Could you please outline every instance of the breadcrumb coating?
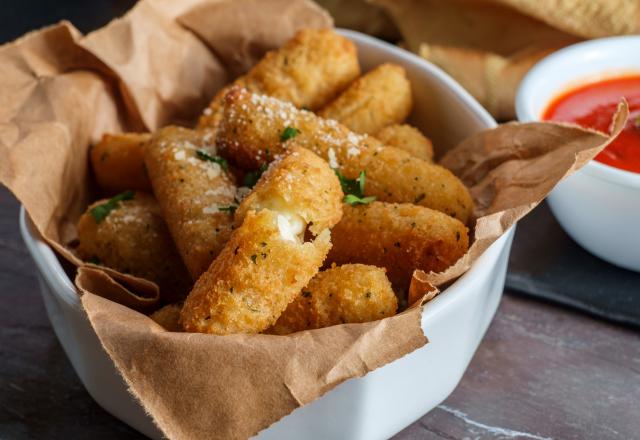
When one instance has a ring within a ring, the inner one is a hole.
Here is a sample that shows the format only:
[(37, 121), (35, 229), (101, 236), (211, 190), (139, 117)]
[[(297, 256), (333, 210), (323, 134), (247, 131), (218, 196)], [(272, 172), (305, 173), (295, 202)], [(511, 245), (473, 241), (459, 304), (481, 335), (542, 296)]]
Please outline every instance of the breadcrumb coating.
[[(323, 119), (310, 112), (298, 110), (290, 104), (262, 95), (257, 95), (235, 87), (225, 97), (224, 115), (217, 134), (217, 143), (222, 154), (246, 169), (252, 170), (280, 156), (294, 145), (306, 148), (328, 161), (329, 165), (351, 179), (357, 178), (361, 171), (365, 171), (367, 183), (365, 190), (366, 195), (376, 196), (378, 200), (399, 203), (413, 203), (443, 212), (466, 223), (471, 218), (473, 203), (469, 191), (455, 175), (445, 168), (411, 156), (408, 152), (397, 148), (387, 147), (373, 137), (353, 133), (336, 121)], [(288, 130), (296, 130), (296, 135), (288, 140), (282, 135)]]
[(181, 323), (186, 331), (218, 334), (222, 335), (236, 333), (259, 333), (272, 326), (291, 301), (295, 299), (301, 290), (319, 270), (331, 246), (329, 229), (322, 231), (313, 241), (304, 242), (283, 237), (278, 223), (282, 215), (269, 209), (264, 209), (258, 212), (248, 211), (241, 227), (235, 230), (225, 247), (209, 268), (198, 280), (186, 300), (181, 313)]
[(172, 236), (185, 264), (194, 280), (204, 272), (219, 253), (229, 238), (233, 227), (233, 216), (230, 207), (234, 205), (236, 190), (233, 180), (224, 168), (224, 162), (217, 162), (212, 159), (217, 159), (213, 136), (209, 133), (195, 131), (177, 127), (166, 127), (155, 133), (146, 151), (145, 161), (153, 189)]
[(150, 318), (168, 331), (173, 332), (183, 332), (182, 327), (179, 321), (180, 316), (180, 312), (182, 308), (182, 303), (173, 303), (165, 306), (149, 315)]
[(119, 271), (152, 281), (159, 286), (162, 302), (171, 302), (183, 299), (191, 287), (192, 283), (189, 275), (175, 247), (156, 201), (151, 195), (136, 191), (133, 199), (119, 202), (99, 223), (91, 212), (93, 208), (107, 203), (108, 199), (100, 200), (92, 204), (80, 218), (77, 226), (79, 242), (77, 250), (79, 257), (86, 261), (106, 266)]
[(283, 335), (299, 331), (319, 328), (346, 323), (363, 323), (395, 315), (397, 308), (397, 300), (390, 283), (385, 274), (385, 270), (377, 267), (359, 264), (344, 264), (318, 273), (302, 291), (300, 295), (290, 304), (279, 318), (274, 326), (269, 329), (268, 333)]
[(386, 127), (375, 134), (376, 138), (386, 145), (404, 150), (414, 157), (431, 162), (433, 161), (433, 146), (431, 140), (426, 137), (417, 129), (407, 124), (394, 124)]
[(144, 160), (145, 148), (151, 138), (151, 133), (123, 133), (121, 134), (104, 134), (100, 141), (90, 149), (90, 157), (92, 168), (99, 187), (105, 194), (114, 194), (129, 190), (151, 191), (151, 186), (145, 169)]
[(373, 135), (387, 125), (401, 123), (407, 118), (411, 111), (412, 103), (411, 84), (407, 78), (405, 69), (395, 64), (387, 63), (379, 66), (357, 79), (342, 93), (333, 101), (319, 111), (318, 115), (326, 119), (332, 119), (339, 122), (349, 129), (357, 133)]
[(368, 205), (344, 206), (342, 219), (332, 230), (333, 247), (327, 259), (328, 264), (362, 263), (386, 268), (388, 276), (394, 286), (400, 289), (408, 288), (414, 269), (420, 269), (426, 272), (441, 272), (456, 262), (468, 250), (469, 242), (468, 229), (460, 221), (431, 209), (411, 204), (397, 204), (374, 202)]
[(310, 231), (315, 235), (325, 229), (333, 227), (340, 219), (342, 215), (342, 201), (343, 195), (339, 181), (335, 174), (329, 167), (326, 162), (310, 151), (300, 147), (292, 147), (289, 154), (279, 160), (272, 163), (249, 195), (243, 200), (235, 214), (236, 226), (240, 226), (248, 211), (267, 208), (280, 212), (286, 212), (302, 217), (305, 224), (309, 224)]
[(216, 127), (220, 119), (222, 102), (227, 91), (234, 85), (242, 87), (257, 93), (269, 95), (291, 103), (296, 107), (316, 110), (332, 100), (354, 80), (361, 74), (355, 45), (348, 39), (337, 34), (331, 29), (304, 29), (299, 32), (281, 48), (267, 53), (249, 72), (218, 92), (199, 120), (198, 128)]

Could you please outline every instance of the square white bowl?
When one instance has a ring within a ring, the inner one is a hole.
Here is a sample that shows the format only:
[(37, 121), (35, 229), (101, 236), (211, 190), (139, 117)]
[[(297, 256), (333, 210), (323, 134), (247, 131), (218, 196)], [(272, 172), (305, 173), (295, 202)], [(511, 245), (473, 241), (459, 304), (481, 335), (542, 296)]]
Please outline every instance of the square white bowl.
[[(494, 315), (503, 291), (509, 252), (515, 228), (511, 228), (480, 257), (470, 270), (437, 297), (426, 305), (422, 315), (422, 327), (430, 342), (425, 346), (361, 378), (348, 380), (312, 403), (297, 410), (258, 434), (257, 439), (382, 439), (390, 437), (442, 402), (453, 390), (462, 376)], [(127, 387), (103, 349), (81, 308), (76, 290), (51, 249), (38, 235), (22, 209), (20, 217), (21, 233), (29, 251), (37, 266), (42, 296), (54, 330), (74, 368), (90, 395), (107, 411), (147, 436), (159, 439), (162, 435), (142, 408), (127, 391)], [(430, 136), (443, 151), (476, 132), (496, 126), (495, 121), (461, 86), (434, 65), (406, 51), (357, 32), (341, 30), (341, 34), (352, 40), (357, 46), (364, 71), (384, 62), (395, 62), (405, 67), (413, 87), (414, 105), (411, 122)]]

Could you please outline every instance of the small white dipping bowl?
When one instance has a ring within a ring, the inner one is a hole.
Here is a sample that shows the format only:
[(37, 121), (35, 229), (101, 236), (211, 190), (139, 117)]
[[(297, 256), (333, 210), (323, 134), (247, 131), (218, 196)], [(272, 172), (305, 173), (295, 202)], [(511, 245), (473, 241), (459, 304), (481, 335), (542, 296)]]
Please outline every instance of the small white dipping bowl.
[[(548, 202), (555, 217), (568, 234), (585, 249), (608, 262), (630, 270), (640, 271), (640, 174), (618, 169), (592, 160), (582, 169), (559, 184), (548, 197)], [(604, 79), (640, 73), (640, 36), (625, 36), (593, 40), (573, 45), (552, 54), (535, 65), (522, 81), (516, 96), (516, 112), (519, 122), (539, 121), (549, 105), (557, 96), (578, 86)]]

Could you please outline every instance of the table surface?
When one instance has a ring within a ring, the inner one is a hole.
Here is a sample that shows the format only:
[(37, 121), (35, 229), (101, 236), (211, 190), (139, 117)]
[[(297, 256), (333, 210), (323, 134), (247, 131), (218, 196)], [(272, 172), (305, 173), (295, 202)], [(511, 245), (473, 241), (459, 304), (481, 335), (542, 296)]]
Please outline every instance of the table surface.
[[(548, 439), (631, 439), (640, 436), (640, 338), (638, 333), (556, 306), (521, 297), (507, 290), (496, 316), (460, 384), (445, 402), (397, 435), (395, 439)], [(72, 438), (113, 439), (139, 439), (144, 437), (103, 411), (85, 391), (62, 350), (49, 324), (38, 290), (35, 268), (19, 236), (17, 221), (18, 204), (5, 188), (0, 190), (0, 439), (68, 439)]]

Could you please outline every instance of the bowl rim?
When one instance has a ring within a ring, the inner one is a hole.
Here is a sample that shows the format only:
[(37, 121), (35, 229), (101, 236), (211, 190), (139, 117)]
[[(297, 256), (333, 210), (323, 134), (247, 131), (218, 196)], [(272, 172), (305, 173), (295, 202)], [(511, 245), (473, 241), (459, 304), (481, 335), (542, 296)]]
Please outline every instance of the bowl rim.
[[(631, 42), (640, 46), (640, 35), (625, 35), (588, 40), (571, 45), (557, 51), (545, 57), (539, 61), (530, 69), (522, 80), (516, 92), (515, 107), (518, 122), (534, 122), (541, 121), (540, 117), (532, 112), (528, 104), (532, 96), (536, 93), (535, 86), (540, 79), (552, 75), (557, 63), (578, 58), (587, 52), (596, 50), (603, 51)], [(620, 169), (591, 159), (583, 169), (585, 173), (592, 177), (629, 188), (640, 189), (640, 173)], [(577, 81), (584, 79), (586, 83), (594, 74), (582, 75), (578, 74), (572, 79)], [(617, 57), (625, 57), (618, 52), (609, 50), (608, 53), (615, 53)], [(630, 70), (640, 72), (637, 66), (630, 66)], [(617, 75), (611, 71), (611, 75), (603, 71), (604, 77)], [(573, 83), (569, 82), (567, 86), (571, 87)]]

